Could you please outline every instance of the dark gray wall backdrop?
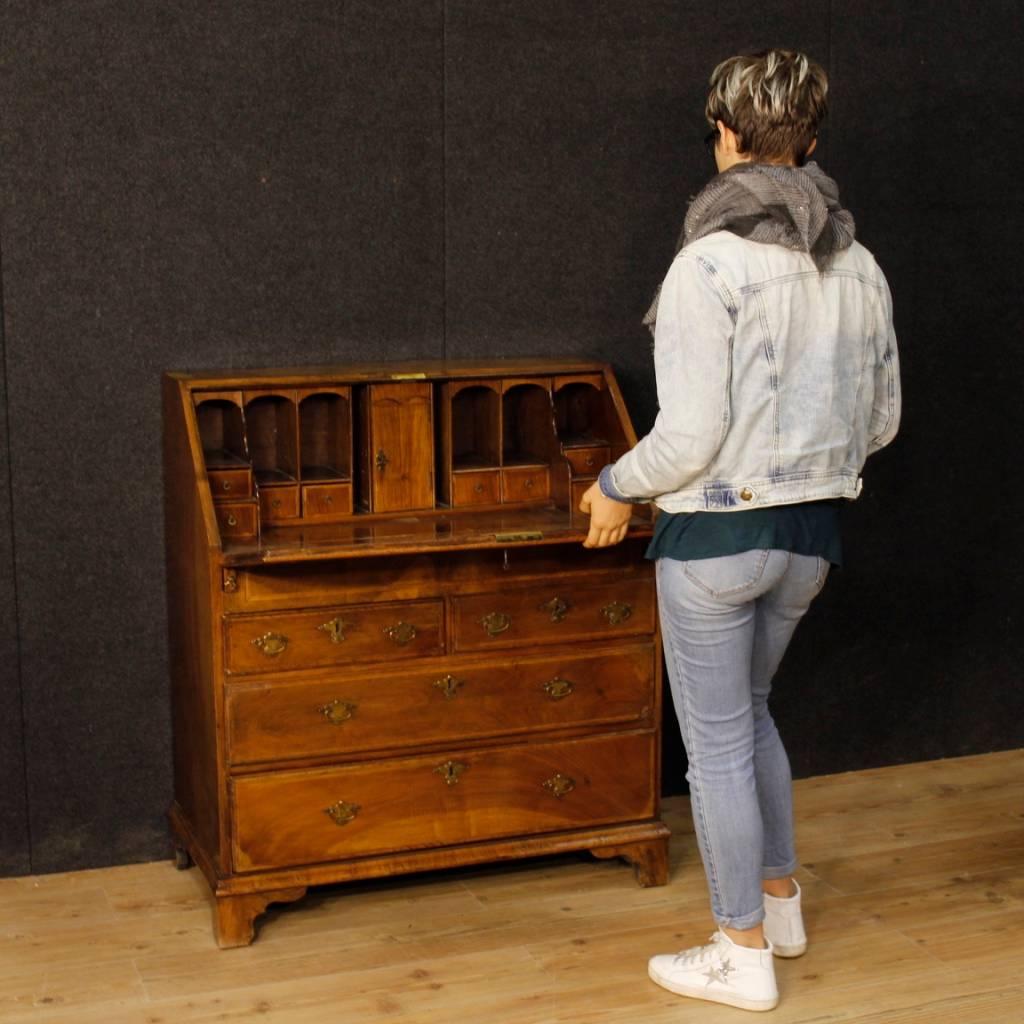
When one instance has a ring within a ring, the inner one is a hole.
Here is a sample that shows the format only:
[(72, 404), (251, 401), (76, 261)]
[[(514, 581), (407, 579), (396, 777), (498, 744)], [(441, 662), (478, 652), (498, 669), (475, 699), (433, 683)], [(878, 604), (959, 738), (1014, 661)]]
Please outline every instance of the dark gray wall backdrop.
[[(132, 0), (53, 5), (7, 0), (2, 9), (3, 148), (0, 162), (3, 316), (0, 438), (0, 874), (53, 871), (163, 856), (171, 777), (159, 455), (159, 373), (165, 369), (419, 358), (589, 354), (614, 363), (639, 430), (655, 417), (648, 335), (638, 322), (669, 262), (687, 202), (714, 170), (702, 147), (704, 83), (712, 65), (730, 53), (781, 44), (809, 50), (830, 70), (834, 105), (819, 151), (893, 284), (907, 393), (903, 436), (868, 467), (864, 498), (847, 510), (848, 566), (834, 576), (798, 636), (777, 681), (776, 713), (799, 776), (1022, 745), (1020, 481), (1014, 442), (1021, 435), (1020, 194), (1012, 177), (1021, 157), (1021, 83), (1009, 45), (1024, 29), (1019, 3), (875, 5), (867, 15), (853, 0), (701, 3), (685, 0), (304, 0), (289, 3)], [(685, 765), (673, 722), (666, 731), (665, 791), (681, 792)]]

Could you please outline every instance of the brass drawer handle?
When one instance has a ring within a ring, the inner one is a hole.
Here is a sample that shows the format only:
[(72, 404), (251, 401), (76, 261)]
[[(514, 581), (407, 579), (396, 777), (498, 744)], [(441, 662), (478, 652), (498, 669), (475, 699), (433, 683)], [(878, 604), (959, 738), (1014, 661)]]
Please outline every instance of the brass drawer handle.
[(561, 799), (574, 789), (576, 784), (572, 778), (565, 776), (560, 773), (556, 773), (555, 775), (543, 783), (543, 787), (553, 794), (556, 798)]
[(403, 621), (393, 625), (385, 627), (383, 631), (386, 637), (395, 643), (400, 646), (404, 646), (413, 640), (417, 635), (417, 630), (415, 626), (409, 623)]
[(346, 621), (340, 615), (317, 627), (317, 631), (322, 631), (328, 634), (332, 643), (339, 644), (347, 639), (345, 635), (344, 631), (354, 626), (354, 622)]
[(466, 765), (462, 763), (449, 760), (438, 766), (434, 769), (434, 772), (442, 775), (447, 785), (451, 786), (457, 784), (461, 775), (466, 770)]
[(230, 491), (232, 486), (231, 481), (229, 480), (223, 480), (222, 487), (224, 491)]
[(387, 464), (389, 464), (389, 459), (385, 452), (381, 448), (376, 454), (375, 463), (379, 471), (383, 472)]
[(630, 604), (616, 601), (602, 608), (601, 612), (609, 624), (613, 625), (617, 625), (626, 621), (631, 617), (633, 609)]
[(574, 690), (574, 684), (570, 681), (559, 678), (554, 678), (544, 684), (543, 688), (548, 695), (553, 700), (560, 700), (570, 695)]
[(442, 692), (446, 700), (450, 700), (455, 697), (459, 688), (464, 685), (464, 681), (458, 679), (447, 673), (443, 678), (434, 681), (432, 685)]
[(341, 826), (348, 824), (354, 819), (360, 810), (360, 805), (344, 801), (340, 801), (325, 809), (323, 813), (327, 814), (336, 825)]
[(261, 636), (254, 639), (250, 642), (259, 649), (265, 656), (272, 657), (278, 656), (285, 651), (288, 645), (288, 639), (285, 635), (269, 632)]
[(273, 510), (279, 510), (282, 506), (282, 502), (280, 498), (276, 498), (272, 500), (271, 505)]
[(556, 596), (549, 601), (539, 606), (540, 610), (549, 612), (551, 621), (554, 622), (559, 622), (564, 619), (570, 607), (570, 603), (562, 598)]
[(234, 514), (229, 513), (227, 517), (227, 524), (230, 528), (238, 525), (238, 521)]
[(330, 724), (337, 726), (353, 718), (358, 706), (356, 703), (339, 699), (335, 699), (317, 709)]
[(505, 613), (493, 612), (487, 615), (480, 620), (480, 624), (484, 627), (489, 636), (494, 637), (506, 632), (511, 626), (511, 617)]

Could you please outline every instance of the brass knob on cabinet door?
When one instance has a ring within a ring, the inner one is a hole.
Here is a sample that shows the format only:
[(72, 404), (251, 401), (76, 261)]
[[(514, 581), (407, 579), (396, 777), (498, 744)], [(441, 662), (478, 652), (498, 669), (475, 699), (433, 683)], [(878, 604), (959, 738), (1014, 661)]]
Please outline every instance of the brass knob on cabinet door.
[(255, 638), (250, 642), (256, 647), (265, 655), (269, 657), (275, 657), (279, 655), (287, 648), (288, 642), (288, 638), (284, 635), (268, 632), (262, 636)]
[(561, 799), (575, 788), (575, 782), (572, 778), (565, 776), (560, 773), (556, 773), (555, 775), (543, 783), (543, 787), (553, 794), (556, 798)]
[(480, 620), (480, 624), (484, 627), (489, 636), (493, 637), (505, 632), (511, 627), (511, 617), (505, 613), (493, 612), (485, 616)]
[(602, 608), (601, 612), (609, 624), (616, 625), (623, 623), (631, 617), (633, 608), (630, 604), (616, 601)]
[(323, 813), (327, 814), (336, 825), (341, 826), (348, 824), (354, 819), (360, 810), (360, 805), (344, 801), (340, 801), (325, 809)]
[(353, 718), (358, 706), (356, 703), (335, 699), (317, 709), (331, 725), (339, 725)]

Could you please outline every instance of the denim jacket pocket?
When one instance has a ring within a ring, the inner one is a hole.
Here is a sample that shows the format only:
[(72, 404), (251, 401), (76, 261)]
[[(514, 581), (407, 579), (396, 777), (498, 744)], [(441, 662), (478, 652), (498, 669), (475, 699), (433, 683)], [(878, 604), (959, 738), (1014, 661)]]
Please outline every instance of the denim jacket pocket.
[(766, 550), (753, 550), (743, 553), (684, 562), (684, 574), (693, 583), (708, 594), (719, 599), (734, 596), (757, 587), (761, 581), (770, 552)]

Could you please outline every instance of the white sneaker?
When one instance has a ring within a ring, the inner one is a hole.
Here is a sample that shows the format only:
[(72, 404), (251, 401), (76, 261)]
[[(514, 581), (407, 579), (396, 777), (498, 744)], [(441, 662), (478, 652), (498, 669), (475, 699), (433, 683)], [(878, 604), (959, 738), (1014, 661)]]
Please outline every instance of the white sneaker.
[(657, 955), (649, 960), (649, 977), (660, 986), (677, 994), (730, 1005), (752, 1011), (766, 1011), (775, 1008), (778, 1003), (778, 991), (775, 978), (771, 945), (766, 949), (749, 949), (735, 944), (723, 932), (715, 932), (708, 945), (686, 950), (676, 955)]
[(796, 891), (794, 896), (787, 898), (778, 898), (764, 893), (765, 918), (763, 924), (765, 937), (772, 943), (776, 957), (793, 958), (801, 956), (807, 950), (807, 939), (803, 923), (801, 909), (801, 890), (797, 882), (793, 880)]

